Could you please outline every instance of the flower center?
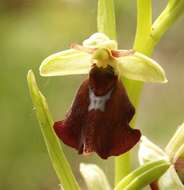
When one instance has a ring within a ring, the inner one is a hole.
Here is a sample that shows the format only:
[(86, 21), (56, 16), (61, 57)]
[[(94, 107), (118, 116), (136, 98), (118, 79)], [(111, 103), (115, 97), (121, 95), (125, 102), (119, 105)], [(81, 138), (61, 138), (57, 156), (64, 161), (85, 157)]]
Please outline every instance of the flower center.
[(112, 59), (110, 55), (110, 52), (106, 49), (97, 49), (93, 54), (92, 60), (93, 59), (94, 59), (97, 67), (102, 68), (107, 68), (108, 65), (111, 65)]

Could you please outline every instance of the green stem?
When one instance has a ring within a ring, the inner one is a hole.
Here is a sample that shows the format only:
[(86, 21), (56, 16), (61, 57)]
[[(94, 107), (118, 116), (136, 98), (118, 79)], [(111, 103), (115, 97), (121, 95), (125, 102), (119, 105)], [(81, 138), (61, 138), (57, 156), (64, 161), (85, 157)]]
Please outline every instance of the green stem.
[(137, 28), (135, 38), (134, 45), (133, 49), (140, 52), (147, 54), (149, 54), (151, 53), (146, 50), (148, 49), (144, 47), (145, 41), (146, 39), (147, 41), (151, 32), (152, 24), (152, 1), (150, 0), (137, 0)]
[[(151, 31), (152, 19), (152, 4), (151, 0), (138, 0), (137, 3), (137, 28), (135, 40), (134, 44), (134, 48), (135, 50), (146, 54), (149, 55), (153, 52), (151, 51), (147, 51), (144, 46), (145, 42), (145, 39), (147, 39)], [(126, 176), (131, 170), (131, 161), (130, 152), (127, 152), (127, 153), (120, 156), (115, 159), (115, 184), (118, 184), (120, 180)], [(143, 84), (144, 83), (136, 81), (125, 79), (123, 79), (123, 82), (127, 90), (128, 95), (135, 108), (137, 108), (139, 103), (139, 98), (142, 90)], [(131, 123), (131, 127), (135, 127), (135, 120), (136, 116), (135, 116)]]
[(116, 27), (115, 16), (114, 5), (114, 1), (112, 0), (99, 0), (98, 3), (98, 8), (97, 23), (98, 31), (104, 33), (112, 39), (116, 39)]
[(40, 126), (41, 130), (50, 158), (56, 173), (58, 177), (62, 187), (66, 190), (80, 190), (80, 188), (73, 174), (70, 166), (65, 156), (61, 146), (59, 140), (56, 136), (53, 130), (53, 121), (50, 113), (48, 107), (45, 97), (43, 96), (38, 87), (36, 81), (33, 71), (29, 71), (27, 77), (28, 84), (30, 93), (36, 113)]
[[(168, 4), (166, 8), (158, 18), (152, 26), (152, 0), (137, 0), (137, 29), (133, 49), (140, 52), (144, 53), (146, 55), (150, 56), (163, 35), (179, 17), (183, 13), (184, 7), (184, 0), (169, 0)], [(106, 34), (113, 39), (117, 39), (116, 38), (115, 17), (113, 0), (98, 0), (98, 31)], [(115, 159), (115, 182), (116, 184), (124, 177), (129, 173), (131, 169), (130, 158), (130, 152), (122, 155), (116, 158)], [(127, 90), (128, 95), (131, 101), (136, 109), (138, 107), (140, 95), (143, 87), (143, 82), (134, 81), (126, 79), (122, 79), (124, 83)], [(136, 115), (130, 124), (134, 128), (135, 124)]]
[(175, 22), (184, 12), (184, 1), (182, 0), (170, 0), (167, 5), (166, 7), (160, 15), (156, 20), (153, 25), (152, 30), (150, 37), (151, 37), (153, 41), (153, 45), (155, 45), (159, 42), (161, 38), (165, 33)]

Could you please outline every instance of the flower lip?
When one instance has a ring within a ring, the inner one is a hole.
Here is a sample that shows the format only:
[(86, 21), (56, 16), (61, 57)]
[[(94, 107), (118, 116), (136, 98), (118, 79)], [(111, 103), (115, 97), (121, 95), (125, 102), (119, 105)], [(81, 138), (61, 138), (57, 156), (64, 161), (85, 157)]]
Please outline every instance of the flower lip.
[(107, 68), (99, 68), (95, 65), (93, 65), (93, 67), (90, 72), (89, 77), (90, 86), (94, 93), (98, 96), (102, 96), (110, 91), (114, 87), (116, 82), (117, 82), (117, 77), (114, 72), (112, 67), (110, 66), (105, 67)]
[(110, 156), (116, 156), (121, 154), (127, 151), (133, 147), (139, 140), (141, 135), (140, 131), (135, 129), (130, 128), (129, 123), (133, 116), (135, 112), (134, 108), (130, 102), (127, 95), (122, 83), (118, 80), (116, 75), (114, 75), (113, 69), (109, 66), (106, 68), (100, 68), (94, 65), (89, 74), (89, 78), (84, 81), (78, 91), (70, 111), (69, 112), (64, 120), (59, 122), (55, 122), (54, 127), (56, 133), (63, 142), (68, 145), (78, 150), (78, 154), (88, 154), (94, 152), (96, 152), (101, 158), (106, 159)]

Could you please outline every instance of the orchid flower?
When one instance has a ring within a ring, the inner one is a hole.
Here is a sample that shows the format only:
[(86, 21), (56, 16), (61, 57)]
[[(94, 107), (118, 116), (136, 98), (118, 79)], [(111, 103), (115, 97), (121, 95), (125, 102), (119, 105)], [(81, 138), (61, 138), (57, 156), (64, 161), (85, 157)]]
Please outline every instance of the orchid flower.
[(58, 76), (84, 74), (88, 74), (87, 79), (83, 82), (78, 91), (71, 107), (64, 120), (55, 122), (54, 127), (56, 133), (61, 140), (66, 144), (78, 150), (78, 153), (87, 155), (95, 151), (101, 158), (105, 159), (111, 156), (117, 156), (129, 150), (139, 141), (141, 134), (139, 130), (133, 129), (129, 126), (129, 124), (135, 112), (135, 110), (129, 99), (121, 79), (124, 77), (129, 79), (147, 82), (156, 82), (163, 83), (167, 82), (164, 71), (160, 65), (152, 59), (140, 53), (133, 50), (118, 50), (117, 42), (108, 38), (104, 33), (95, 33), (80, 45), (76, 44), (71, 44), (71, 49), (59, 52), (50, 56), (43, 61), (40, 67), (40, 74), (43, 76)]
[(139, 152), (139, 160), (141, 165), (145, 164), (146, 162), (159, 160), (163, 159), (170, 162), (170, 167), (162, 177), (152, 184), (151, 185), (152, 190), (184, 190), (184, 124), (182, 124), (177, 130), (176, 132), (169, 142), (165, 149), (163, 150), (146, 138), (146, 137), (142, 136), (141, 141)]

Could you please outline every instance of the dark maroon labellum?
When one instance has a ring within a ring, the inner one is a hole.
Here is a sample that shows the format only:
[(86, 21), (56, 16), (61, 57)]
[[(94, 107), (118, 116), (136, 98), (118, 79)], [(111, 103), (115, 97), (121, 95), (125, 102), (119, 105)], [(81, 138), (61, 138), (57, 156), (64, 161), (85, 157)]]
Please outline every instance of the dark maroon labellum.
[(151, 190), (159, 190), (158, 183), (159, 182), (155, 181), (151, 183), (150, 186)]
[(134, 108), (130, 102), (123, 86), (122, 82), (120, 82), (110, 66), (106, 68), (99, 68), (94, 65), (89, 74), (89, 79), (87, 79), (83, 82), (78, 91), (72, 106), (70, 110), (67, 114), (65, 120), (61, 121), (55, 122), (54, 127), (55, 131), (61, 140), (66, 144), (78, 150), (79, 154), (88, 154), (92, 152), (96, 152), (101, 158), (105, 159), (111, 156), (116, 156), (126, 152), (134, 146), (139, 140), (141, 135), (139, 130), (137, 130), (130, 128), (129, 124), (135, 112)]

